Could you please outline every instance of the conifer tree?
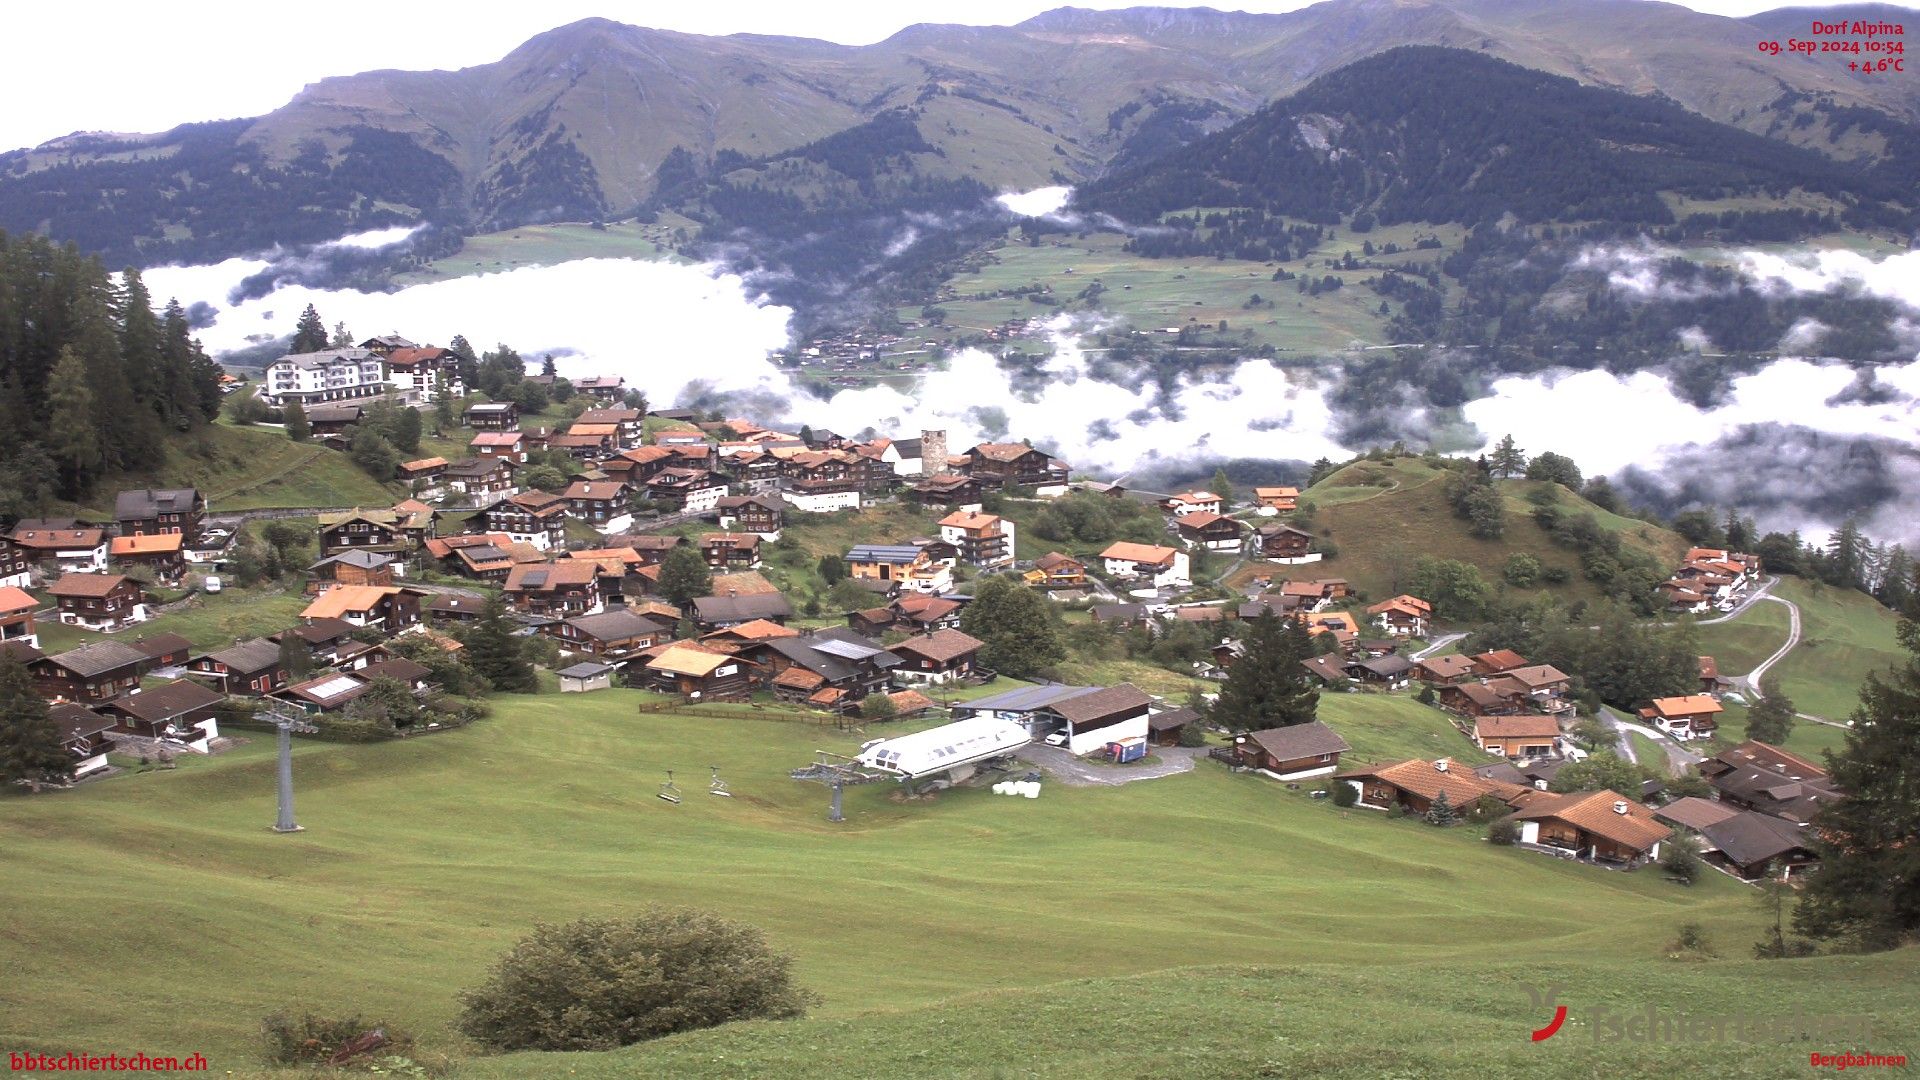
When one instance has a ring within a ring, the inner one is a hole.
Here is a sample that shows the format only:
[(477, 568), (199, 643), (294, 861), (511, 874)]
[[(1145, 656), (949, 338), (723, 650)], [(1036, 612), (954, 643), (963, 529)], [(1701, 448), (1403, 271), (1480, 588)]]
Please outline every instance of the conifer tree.
[(479, 619), (475, 621), (463, 641), (468, 665), (486, 680), (494, 690), (504, 692), (531, 692), (537, 688), (537, 678), (532, 665), (527, 659), (518, 639), (512, 636), (513, 625), (508, 621), (505, 600), (495, 593), (488, 598)]
[(419, 452), (423, 429), (423, 422), (418, 409), (403, 406), (399, 410), (394, 426), (393, 443), (397, 450), (410, 454)]
[(1518, 447), (1513, 436), (1507, 433), (1496, 445), (1490, 458), (1490, 465), (1494, 474), (1500, 477), (1507, 478), (1518, 476), (1526, 471), (1527, 459), (1524, 451)]
[(313, 305), (309, 304), (298, 318), (293, 339), (289, 346), (289, 353), (304, 353), (321, 351), (327, 348), (329, 343), (329, 336), (323, 321)]
[(1222, 508), (1222, 514), (1227, 513), (1233, 501), (1233, 488), (1223, 466), (1216, 468), (1211, 481), (1211, 491), (1220, 497)]
[(11, 654), (0, 654), (0, 783), (11, 784), (23, 781), (30, 783), (61, 781), (71, 775), (72, 759), (62, 744), (59, 732), (50, 716), (46, 701), (40, 696), (25, 665)]
[(1434, 798), (1425, 817), (1427, 823), (1440, 827), (1447, 827), (1458, 823), (1460, 818), (1445, 791), (1441, 791)]
[(1232, 664), (1212, 711), (1213, 720), (1235, 731), (1260, 730), (1308, 722), (1316, 718), (1318, 693), (1308, 672), (1300, 663), (1313, 656), (1313, 645), (1303, 624), (1296, 622), (1283, 623), (1270, 611), (1264, 611), (1253, 620), (1243, 641), (1244, 653)]
[(283, 407), (283, 423), (289, 439), (296, 442), (305, 442), (310, 436), (312, 430), (303, 406), (296, 400), (291, 400)]
[(1746, 738), (1776, 745), (1784, 744), (1795, 722), (1795, 708), (1792, 702), (1780, 688), (1776, 679), (1769, 677), (1763, 681), (1758, 699), (1750, 706), (1747, 717)]
[(62, 493), (69, 497), (80, 497), (101, 466), (103, 454), (99, 434), (94, 422), (94, 399), (86, 367), (69, 346), (62, 349), (48, 381), (49, 420), (47, 430), (47, 448), (60, 471)]

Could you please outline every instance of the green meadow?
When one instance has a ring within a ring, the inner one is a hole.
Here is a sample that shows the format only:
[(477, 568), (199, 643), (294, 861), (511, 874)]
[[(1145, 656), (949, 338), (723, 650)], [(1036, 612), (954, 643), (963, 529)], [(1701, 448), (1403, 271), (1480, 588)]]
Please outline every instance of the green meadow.
[[(1622, 874), (1487, 845), (1474, 827), (1446, 830), (1326, 803), (1204, 761), (1193, 773), (1114, 788), (1046, 787), (1037, 801), (962, 789), (907, 801), (891, 783), (848, 789), (844, 825), (825, 821), (827, 791), (786, 777), (818, 748), (847, 752), (872, 734), (734, 715), (639, 714), (636, 691), (497, 698), (493, 717), (465, 730), (378, 745), (299, 744), (295, 764), (301, 834), (274, 835), (271, 743), (48, 795), (0, 798), (0, 901), (7, 907), (0, 1040), (21, 1051), (123, 1047), (208, 1054), (216, 1072), (257, 1073), (259, 1018), (281, 1007), (367, 1014), (416, 1032), (422, 1054), (465, 1076), (582, 1075), (1243, 1076), (1544, 1075), (1653, 1075), (1662, 1062), (1703, 1065), (1722, 1054), (1582, 1041), (1578, 1031), (1535, 1049), (1524, 1033), (1541, 1021), (1520, 984), (1559, 983), (1574, 1010), (1654, 1001), (1698, 1010), (1783, 1009), (1796, 999), (1867, 1015), (1887, 1036), (1870, 1048), (1886, 1052), (1920, 1025), (1913, 955), (1759, 964), (1746, 958), (1762, 924), (1748, 888), (1715, 873), (1688, 889), (1649, 871)], [(536, 922), (626, 912), (654, 903), (703, 906), (762, 926), (823, 1002), (805, 1022), (743, 1025), (604, 1055), (482, 1057), (454, 1033), (455, 995)], [(1412, 702), (1349, 694), (1330, 698), (1325, 716), (1367, 757), (1422, 753), (1449, 742)], [(1666, 957), (1680, 923), (1700, 923), (1724, 957), (1686, 964)], [(1721, 1074), (1791, 1075), (1791, 1049), (1741, 1050)], [(654, 797), (669, 768), (688, 795), (677, 807)], [(704, 795), (708, 765), (718, 766), (737, 797)]]

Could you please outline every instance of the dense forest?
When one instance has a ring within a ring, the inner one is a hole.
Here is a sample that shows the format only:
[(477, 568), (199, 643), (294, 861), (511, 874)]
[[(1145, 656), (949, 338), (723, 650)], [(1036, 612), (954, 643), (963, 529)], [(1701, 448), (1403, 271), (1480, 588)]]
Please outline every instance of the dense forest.
[(187, 431), (214, 418), (221, 404), (220, 371), (191, 336), (185, 311), (171, 299), (158, 314), (138, 273), (130, 270), (118, 284), (100, 261), (37, 237), (0, 234), (0, 518), (10, 519), (35, 511), (52, 496), (70, 499), (84, 496), (99, 477), (159, 461), (169, 433)]
[[(1850, 225), (1912, 226), (1913, 181), (1883, 167), (1867, 169), (1705, 119), (1669, 101), (1599, 89), (1466, 51), (1416, 45), (1383, 52), (1321, 77), (1306, 89), (1174, 154), (1092, 183), (1076, 194), (1075, 206), (1140, 224), (1191, 207), (1238, 207), (1264, 211), (1276, 232), (1282, 217), (1328, 225), (1362, 212), (1376, 222), (1491, 222), (1510, 215), (1521, 222), (1598, 222), (1641, 229), (1678, 224), (1659, 191), (1711, 199), (1751, 193), (1782, 195), (1796, 187), (1846, 203), (1845, 218)], [(1243, 249), (1250, 236), (1240, 227), (1223, 242)], [(1857, 121), (1899, 130), (1890, 118)], [(1778, 231), (1793, 219), (1769, 219), (1764, 226)]]

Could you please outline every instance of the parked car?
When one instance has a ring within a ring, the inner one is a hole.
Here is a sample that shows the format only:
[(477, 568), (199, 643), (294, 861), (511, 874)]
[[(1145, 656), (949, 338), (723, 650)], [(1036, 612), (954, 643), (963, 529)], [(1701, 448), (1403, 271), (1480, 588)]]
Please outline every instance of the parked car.
[(223, 590), (223, 583), (221, 578), (216, 575), (208, 575), (203, 579), (202, 590), (208, 593), (217, 593)]
[(1064, 730), (1051, 733), (1042, 740), (1048, 745), (1058, 747), (1066, 747), (1069, 741), (1069, 734)]

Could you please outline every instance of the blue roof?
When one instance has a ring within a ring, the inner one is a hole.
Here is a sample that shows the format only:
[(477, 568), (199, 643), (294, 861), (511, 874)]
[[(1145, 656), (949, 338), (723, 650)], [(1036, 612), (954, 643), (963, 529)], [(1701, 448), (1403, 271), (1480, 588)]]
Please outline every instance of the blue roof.
[(1045, 684), (1039, 686), (1025, 687), (961, 703), (955, 702), (952, 708), (957, 711), (963, 710), (972, 712), (987, 711), (1023, 712), (1037, 710), (1071, 698), (1094, 692), (1098, 688), (1057, 684)]
[(894, 545), (860, 544), (853, 546), (846, 557), (846, 561), (910, 564), (917, 560), (921, 550), (913, 545)]

